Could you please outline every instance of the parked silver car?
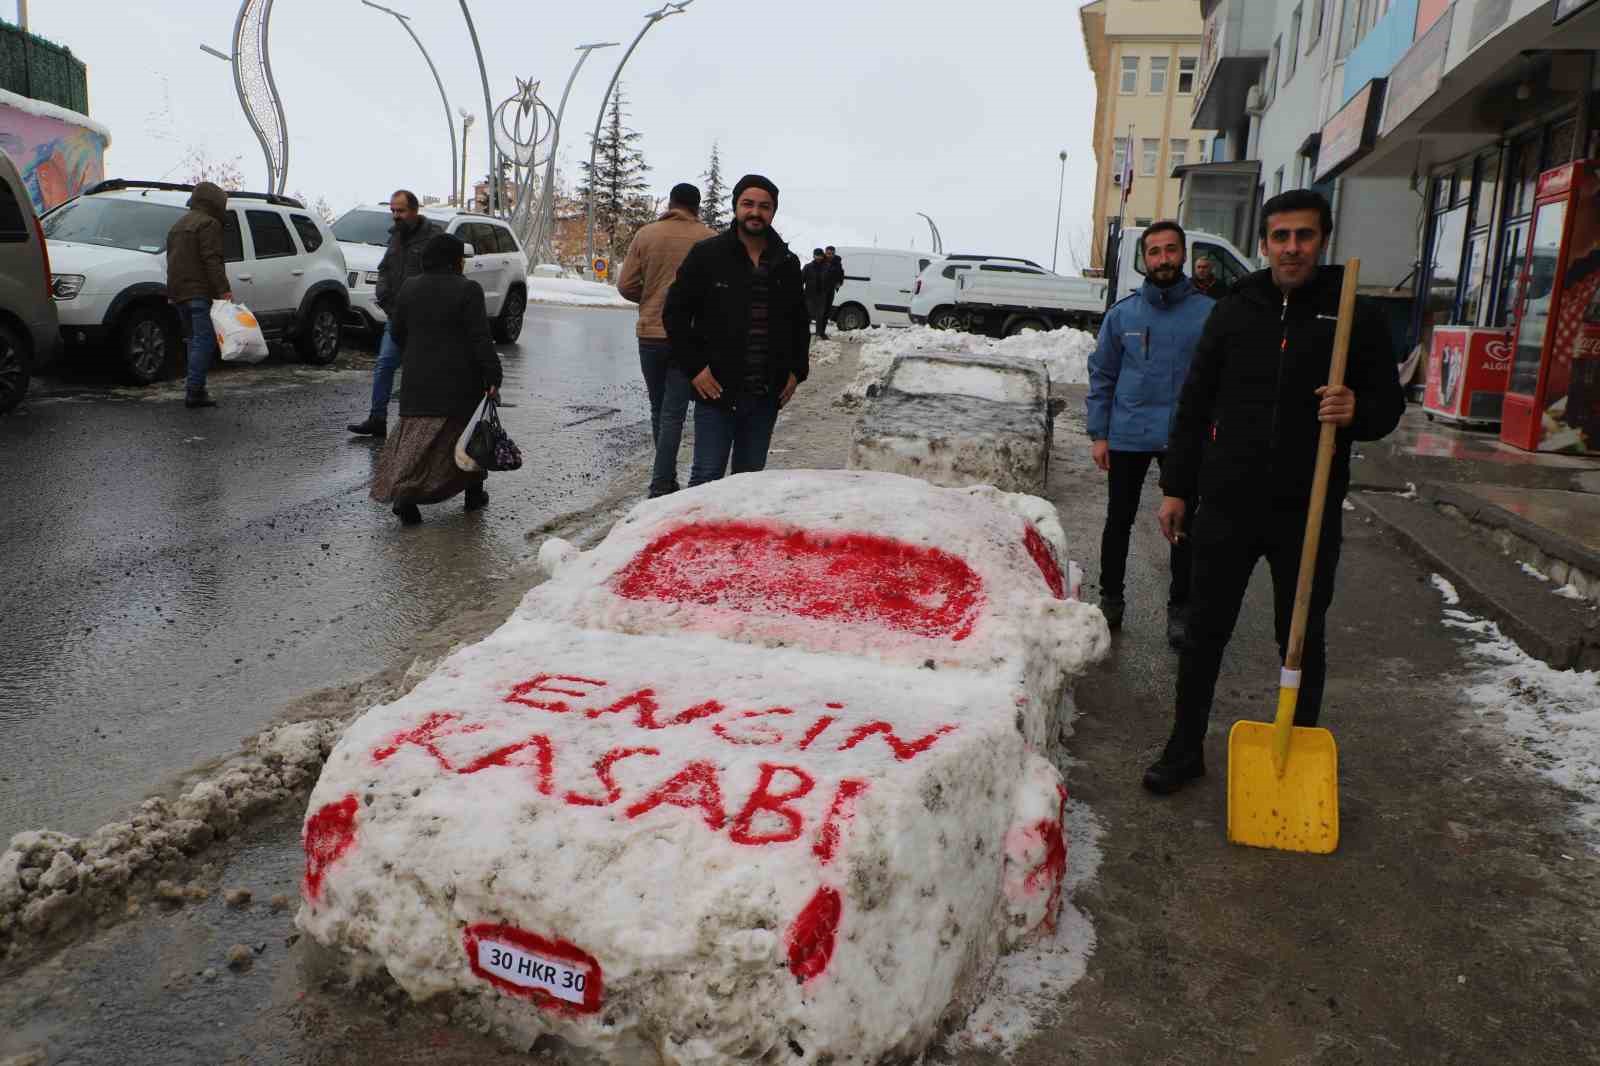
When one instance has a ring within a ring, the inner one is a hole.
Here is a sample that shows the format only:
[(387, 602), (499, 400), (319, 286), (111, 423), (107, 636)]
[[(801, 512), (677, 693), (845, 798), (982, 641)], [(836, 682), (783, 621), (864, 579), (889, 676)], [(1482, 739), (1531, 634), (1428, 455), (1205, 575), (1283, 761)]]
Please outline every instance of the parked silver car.
[(50, 265), (45, 241), (21, 175), (7, 156), (0, 151), (0, 414), (12, 410), (25, 396), (33, 369), (51, 360), (59, 347), (60, 339), (56, 308), (51, 296)]

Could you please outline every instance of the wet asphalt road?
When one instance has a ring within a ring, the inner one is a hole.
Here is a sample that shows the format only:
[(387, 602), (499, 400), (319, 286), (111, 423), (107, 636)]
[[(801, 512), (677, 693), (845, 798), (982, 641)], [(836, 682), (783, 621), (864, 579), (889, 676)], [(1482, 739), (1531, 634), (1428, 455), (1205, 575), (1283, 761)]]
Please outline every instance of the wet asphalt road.
[(649, 443), (648, 410), (628, 311), (534, 306), (518, 344), (500, 348), (505, 371), (503, 420), (528, 460), (521, 471), (492, 477), (488, 512), (464, 515), (460, 500), (424, 509), (425, 524), (406, 530), (366, 495), (380, 449), (344, 432), (369, 406), (371, 354), (346, 351), (330, 369), (277, 363), (218, 370), (210, 382), (223, 407), (188, 412), (175, 381), (147, 390), (125, 389), (81, 368), (38, 382), (26, 406), (0, 421), (0, 554), (6, 561), (0, 612), (0, 842), (19, 830), (47, 827), (83, 834), (105, 823), (175, 775), (234, 750), (296, 696), (405, 663), (413, 634), (458, 611), (537, 548), (525, 535), (547, 519), (591, 505), (620, 459)]

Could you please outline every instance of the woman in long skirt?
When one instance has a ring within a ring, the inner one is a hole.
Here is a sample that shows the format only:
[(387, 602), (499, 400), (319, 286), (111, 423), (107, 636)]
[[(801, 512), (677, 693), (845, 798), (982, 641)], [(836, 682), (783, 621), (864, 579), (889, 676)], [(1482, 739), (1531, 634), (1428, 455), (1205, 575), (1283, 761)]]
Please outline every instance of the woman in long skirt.
[(441, 503), (465, 491), (465, 510), (473, 511), (487, 506), (486, 473), (465, 473), (455, 463), (455, 444), (485, 394), (497, 396), (503, 370), (492, 340), (483, 291), (477, 282), (462, 277), (464, 246), (456, 237), (441, 234), (430, 239), (423, 250), (423, 273), (408, 280), (400, 290), (388, 324), (392, 339), (403, 349), (399, 430), (389, 435), (371, 491), (374, 501), (393, 503), (392, 511), (406, 526), (422, 522), (419, 505)]

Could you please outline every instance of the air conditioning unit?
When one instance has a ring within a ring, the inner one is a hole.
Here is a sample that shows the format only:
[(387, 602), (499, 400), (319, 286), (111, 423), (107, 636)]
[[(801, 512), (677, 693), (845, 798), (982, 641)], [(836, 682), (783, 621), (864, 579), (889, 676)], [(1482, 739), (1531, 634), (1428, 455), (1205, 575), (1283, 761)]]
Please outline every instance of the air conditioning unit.
[(1246, 113), (1259, 114), (1265, 109), (1264, 95), (1260, 85), (1256, 84), (1248, 88), (1245, 104)]
[(1120, 169), (1112, 177), (1112, 181), (1113, 185), (1121, 186), (1122, 181), (1122, 173)]

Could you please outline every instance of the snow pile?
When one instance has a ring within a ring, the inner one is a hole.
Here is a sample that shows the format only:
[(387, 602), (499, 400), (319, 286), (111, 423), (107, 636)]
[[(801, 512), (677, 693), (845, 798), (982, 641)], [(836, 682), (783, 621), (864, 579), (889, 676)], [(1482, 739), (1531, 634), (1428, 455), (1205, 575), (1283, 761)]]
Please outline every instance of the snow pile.
[(1507, 757), (1514, 764), (1534, 770), (1558, 786), (1581, 797), (1578, 820), (1591, 832), (1600, 832), (1600, 671), (1558, 670), (1526, 653), (1494, 623), (1452, 607), (1444, 610), (1445, 625), (1478, 638), (1469, 648), (1476, 667), (1465, 688), (1466, 698), (1479, 715), (1502, 724), (1511, 746)]
[(104, 140), (108, 148), (113, 138), (109, 128), (81, 113), (47, 102), (34, 99), (0, 88), (0, 106), (9, 107), (33, 116), (75, 125), (88, 130)]
[(454, 991), (470, 1011), (524, 1048), (549, 1033), (620, 1063), (698, 1064), (738, 1061), (865, 1063), (919, 1053), (977, 1003), (1002, 951), (1057, 932), (1068, 852), (1060, 774), (1040, 753), (1058, 737), (1072, 679), (1108, 652), (1109, 634), (1097, 609), (1065, 598), (1062, 532), (1047, 502), (988, 489), (942, 490), (909, 478), (833, 471), (746, 474), (637, 506), (592, 552), (540, 551), (553, 573), (489, 639), (455, 654), (403, 700), (371, 710), (339, 742), (313, 794), (305, 832), (307, 869), (299, 927), (364, 964), (384, 966), (414, 998)]
[(1046, 483), (1053, 422), (1048, 407), (1050, 382), (1044, 369), (1038, 362), (987, 355), (929, 354), (897, 356), (891, 370), (854, 425), (849, 468), (903, 473), (946, 486), (989, 484), (1008, 491), (1043, 493)]
[(529, 275), (527, 279), (528, 298), (531, 302), (575, 306), (633, 308), (637, 306), (624, 299), (612, 285), (582, 279), (538, 276)]
[(1029, 332), (998, 340), (976, 334), (915, 326), (904, 329), (875, 329), (840, 335), (846, 339), (863, 341), (858, 376), (841, 394), (841, 402), (847, 406), (855, 405), (876, 390), (889, 370), (896, 356), (926, 352), (963, 353), (975, 355), (997, 355), (1043, 362), (1052, 384), (1085, 384), (1088, 380), (1087, 362), (1097, 343), (1094, 334), (1068, 327), (1048, 332)]
[(0, 858), (0, 960), (25, 951), (58, 932), (121, 903), (134, 880), (149, 871), (179, 861), (236, 830), (252, 814), (290, 798), (308, 786), (334, 742), (338, 727), (328, 719), (278, 726), (255, 737), (248, 754), (215, 777), (197, 783), (172, 803), (160, 798), (146, 800), (131, 820), (109, 823), (83, 839), (48, 830), (18, 833)]

